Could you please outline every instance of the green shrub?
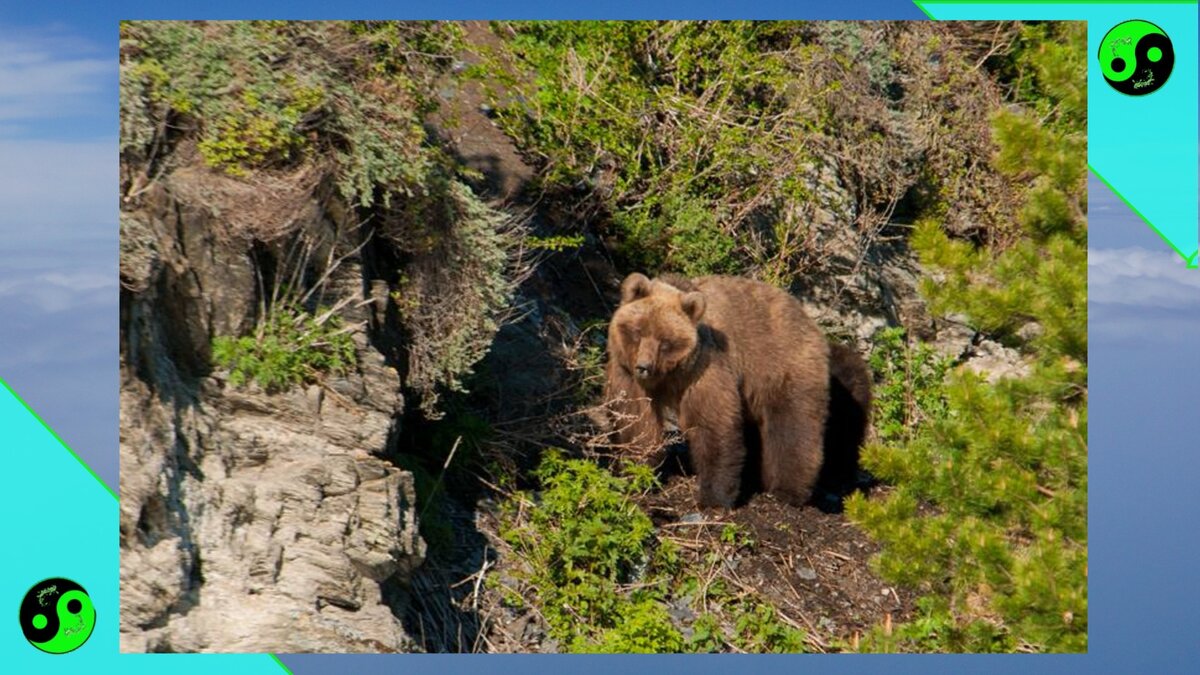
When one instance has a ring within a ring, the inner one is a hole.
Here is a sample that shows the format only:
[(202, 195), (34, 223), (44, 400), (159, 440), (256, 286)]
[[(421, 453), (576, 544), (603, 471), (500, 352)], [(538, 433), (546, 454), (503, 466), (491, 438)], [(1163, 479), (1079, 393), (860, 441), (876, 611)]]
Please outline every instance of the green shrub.
[[(591, 461), (564, 458), (558, 451), (548, 450), (535, 473), (541, 484), (540, 502), (523, 510), (526, 521), (518, 518), (520, 500), (530, 500), (534, 495), (526, 493), (509, 502), (500, 532), (525, 565), (525, 580), (535, 591), (539, 610), (547, 621), (551, 636), (562, 644), (564, 650), (578, 652), (610, 651), (615, 652), (680, 651), (684, 645), (680, 633), (674, 628), (662, 602), (665, 583), (664, 572), (673, 564), (674, 555), (669, 546), (655, 545), (654, 528), (649, 518), (631, 499), (654, 486), (653, 470), (641, 466), (633, 467), (626, 477), (615, 476)], [(622, 587), (638, 581), (638, 588), (625, 592)]]
[[(605, 345), (591, 341), (583, 343), (575, 353), (575, 364), (573, 370), (578, 371), (575, 398), (581, 405), (595, 404), (602, 392), (605, 380), (605, 369), (607, 361), (607, 355)], [(599, 325), (602, 331), (606, 324), (593, 323), (593, 327)]]
[[(295, 131), (303, 116), (317, 109), (323, 102), (324, 91), (317, 87), (284, 87), (272, 87), (274, 96), (265, 99), (253, 90), (246, 90), (241, 97), (241, 104), (220, 118), (210, 136), (201, 140), (197, 148), (210, 166), (218, 167), (233, 175), (246, 175), (248, 167), (261, 166), (273, 163), (289, 164), (307, 145), (307, 137)], [(287, 100), (278, 100), (280, 90)]]
[(584, 651), (601, 653), (675, 653), (683, 651), (685, 645), (681, 634), (673, 625), (664, 604), (653, 599), (643, 597), (622, 607), (619, 619), (613, 628), (603, 632), (597, 642)]
[(776, 610), (771, 605), (764, 602), (751, 602), (742, 608), (735, 622), (736, 637), (733, 642), (743, 651), (753, 653), (798, 653), (806, 651), (806, 636), (805, 632), (782, 623), (776, 615)]
[(424, 195), (406, 200), (403, 212), (388, 214), (379, 232), (409, 258), (403, 275), (392, 294), (409, 335), (408, 353), (409, 369), (406, 385), (420, 395), (420, 407), (428, 420), (441, 417), (438, 403), (442, 391), (465, 392), (467, 380), (491, 347), (493, 337), (506, 317), (515, 284), (512, 266), (520, 240), (511, 217), (484, 204), (468, 187), (456, 180), (448, 179), (439, 184), (432, 181)]
[[(234, 22), (214, 24), (183, 22), (123, 22), (121, 29), (122, 44), (139, 55), (123, 73), (122, 89), (129, 88), (135, 93), (141, 85), (149, 101), (164, 103), (177, 114), (189, 116), (202, 124), (199, 152), (208, 164), (240, 177), (253, 167), (294, 162), (308, 145), (308, 138), (297, 129), (302, 119), (325, 104), (325, 87), (305, 72), (274, 67), (286, 46), (287, 32), (263, 22)], [(146, 142), (135, 134), (128, 142)], [(122, 150), (130, 144), (123, 140)]]
[(872, 419), (880, 441), (886, 443), (903, 440), (911, 436), (913, 429), (924, 421), (945, 416), (946, 405), (943, 387), (950, 360), (940, 356), (929, 346), (919, 342), (908, 343), (904, 328), (892, 327), (876, 333), (869, 363), (877, 381), (873, 394)]
[(697, 653), (713, 653), (721, 651), (727, 641), (716, 616), (710, 613), (706, 613), (699, 616), (691, 625), (692, 633), (687, 642), (687, 651)]
[(847, 513), (885, 546), (876, 564), (883, 578), (929, 592), (925, 620), (945, 623), (942, 646), (957, 651), (1005, 651), (1020, 647), (1042, 651), (1079, 651), (1087, 648), (1086, 539), (1086, 408), (1071, 399), (1070, 372), (1041, 368), (1030, 379), (1005, 379), (991, 386), (969, 372), (955, 374), (947, 388), (947, 416), (924, 425), (910, 440), (894, 446), (870, 445), (864, 452), (864, 465), (895, 487), (884, 499), (868, 500), (857, 494), (847, 500)]
[(286, 306), (272, 309), (254, 336), (218, 336), (213, 339), (212, 356), (217, 365), (230, 371), (229, 382), (235, 386), (241, 386), (253, 379), (266, 391), (279, 391), (303, 383), (318, 381), (324, 375), (346, 373), (356, 365), (355, 344), (338, 317), (321, 309), (315, 315)]

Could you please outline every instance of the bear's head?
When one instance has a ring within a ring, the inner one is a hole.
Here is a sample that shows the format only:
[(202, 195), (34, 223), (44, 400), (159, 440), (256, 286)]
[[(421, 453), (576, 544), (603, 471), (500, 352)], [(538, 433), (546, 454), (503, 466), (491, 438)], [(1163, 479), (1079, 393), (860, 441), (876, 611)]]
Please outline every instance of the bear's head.
[(699, 291), (686, 292), (668, 283), (652, 280), (641, 274), (635, 273), (628, 276), (621, 284), (621, 301), (610, 326), (610, 348), (613, 358), (645, 388), (653, 389), (683, 368), (691, 364), (700, 343), (699, 324), (706, 307), (705, 296)]

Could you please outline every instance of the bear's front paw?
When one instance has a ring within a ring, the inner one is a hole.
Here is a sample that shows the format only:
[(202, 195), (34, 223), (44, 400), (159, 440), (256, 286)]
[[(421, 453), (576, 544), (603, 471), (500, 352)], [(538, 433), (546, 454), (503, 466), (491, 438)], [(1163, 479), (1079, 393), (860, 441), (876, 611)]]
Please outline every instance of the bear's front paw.
[(792, 506), (799, 507), (805, 506), (812, 498), (813, 494), (811, 490), (799, 490), (783, 488), (777, 488), (771, 492), (777, 499)]

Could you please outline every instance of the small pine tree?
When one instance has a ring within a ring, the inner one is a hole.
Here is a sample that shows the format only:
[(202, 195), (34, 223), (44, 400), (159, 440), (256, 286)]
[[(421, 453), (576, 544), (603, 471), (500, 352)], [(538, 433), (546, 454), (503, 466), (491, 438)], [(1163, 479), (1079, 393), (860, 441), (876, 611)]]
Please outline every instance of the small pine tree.
[(918, 619), (894, 631), (880, 631), (865, 643), (868, 649), (962, 651), (1086, 651), (1087, 641), (1087, 417), (1085, 84), (1078, 65), (1084, 59), (1084, 28), (1073, 23), (1028, 27), (1013, 58), (1017, 71), (1026, 73), (1015, 93), (1023, 111), (1003, 111), (993, 121), (997, 169), (1029, 186), (1019, 219), (1021, 237), (1002, 251), (950, 239), (933, 217), (918, 223), (912, 242), (925, 264), (940, 272), (939, 282), (928, 281), (922, 289), (936, 312), (963, 312), (977, 329), (1019, 350), (1032, 366), (1029, 376), (990, 382), (968, 370), (951, 372), (943, 389), (945, 408), (893, 442), (866, 448), (863, 463), (895, 488), (882, 499), (868, 500), (858, 495), (848, 501), (848, 513), (885, 546), (876, 563), (883, 577), (925, 590)]

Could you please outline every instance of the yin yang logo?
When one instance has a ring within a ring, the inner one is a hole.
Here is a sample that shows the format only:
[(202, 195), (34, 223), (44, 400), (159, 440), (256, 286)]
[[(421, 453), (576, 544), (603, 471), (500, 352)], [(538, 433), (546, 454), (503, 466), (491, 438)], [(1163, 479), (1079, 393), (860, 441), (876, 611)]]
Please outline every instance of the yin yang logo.
[(1101, 41), (1098, 54), (1101, 71), (1107, 83), (1119, 92), (1133, 96), (1140, 96), (1155, 92), (1166, 83), (1173, 69), (1175, 56), (1171, 40), (1163, 30), (1153, 23), (1142, 20), (1128, 20), (1111, 28)]
[(52, 654), (64, 654), (80, 647), (88, 640), (95, 626), (96, 612), (89, 595), (79, 583), (63, 578), (49, 578), (35, 584), (25, 595), (19, 608), (19, 622), (26, 639), (39, 650)]

